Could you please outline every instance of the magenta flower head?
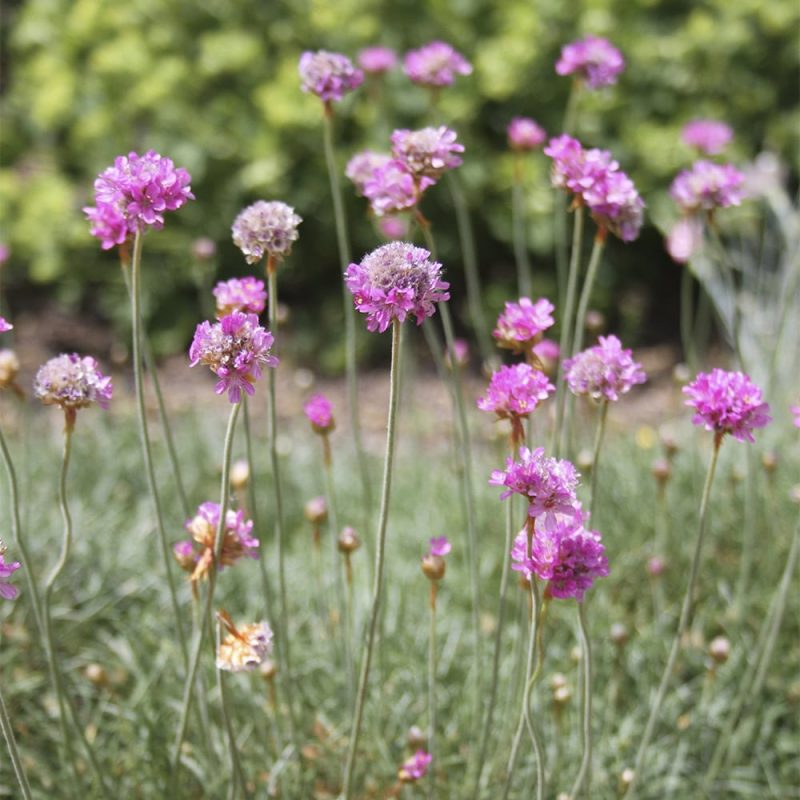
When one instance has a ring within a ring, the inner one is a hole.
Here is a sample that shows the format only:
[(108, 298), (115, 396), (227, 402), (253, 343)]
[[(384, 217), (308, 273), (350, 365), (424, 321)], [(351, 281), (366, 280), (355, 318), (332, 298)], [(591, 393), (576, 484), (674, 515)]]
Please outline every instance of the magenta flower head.
[(381, 217), (387, 214), (396, 214), (416, 206), (424, 189), (436, 182), (432, 179), (425, 177), (418, 179), (403, 162), (391, 158), (385, 163), (375, 168), (370, 178), (364, 183), (363, 194), (370, 201), (371, 209), (376, 216)]
[(391, 161), (391, 156), (387, 154), (374, 152), (369, 150), (364, 151), (356, 154), (349, 160), (345, 170), (345, 175), (354, 185), (358, 194), (363, 196), (365, 193), (364, 189), (368, 181), (372, 180), (374, 171), (378, 168), (384, 166), (387, 162)]
[(718, 164), (705, 160), (698, 160), (691, 168), (678, 173), (670, 188), (671, 197), (685, 213), (705, 212), (712, 213), (715, 209), (739, 205), (744, 197), (743, 187), (744, 175), (731, 164)]
[(683, 388), (683, 392), (689, 397), (685, 404), (695, 409), (695, 414), (692, 420), (693, 424), (703, 426), (706, 430), (715, 432), (715, 438), (718, 444), (726, 433), (730, 433), (736, 440), (754, 442), (752, 430), (766, 426), (771, 420), (768, 404), (764, 402), (760, 388), (753, 383), (747, 375), (741, 372), (731, 372), (716, 368), (709, 373), (700, 373), (693, 382)]
[(403, 163), (417, 179), (426, 178), (438, 179), (445, 171), (460, 166), (463, 162), (457, 154), (464, 152), (464, 147), (456, 141), (458, 133), (444, 126), (428, 127), (418, 130), (397, 129), (391, 134), (392, 154), (395, 159)]
[(91, 224), (91, 234), (100, 239), (104, 250), (123, 243), (129, 236), (149, 228), (162, 229), (164, 222), (164, 212), (177, 210), (189, 200), (194, 198), (190, 187), (191, 177), (185, 169), (176, 167), (172, 161), (151, 150), (141, 156), (134, 152), (116, 158), (113, 165), (102, 172), (95, 181), (95, 206), (83, 209)]
[(64, 410), (69, 428), (73, 425), (78, 409), (87, 408), (96, 404), (103, 409), (108, 409), (113, 391), (112, 380), (101, 372), (98, 362), (92, 357), (82, 357), (75, 353), (62, 354), (47, 361), (37, 372), (33, 384), (35, 396), (45, 405), (58, 405)]
[(599, 337), (598, 344), (585, 350), (566, 360), (563, 365), (566, 380), (573, 394), (587, 396), (597, 401), (604, 400), (613, 402), (619, 400), (620, 396), (629, 392), (633, 385), (646, 382), (646, 375), (641, 366), (634, 360), (630, 349), (623, 349), (620, 340), (613, 335)]
[(550, 339), (544, 338), (532, 347), (532, 352), (541, 365), (545, 373), (549, 375), (554, 373), (556, 367), (560, 356), (560, 347), (558, 343)]
[(681, 138), (684, 143), (707, 155), (716, 155), (723, 151), (733, 138), (733, 129), (725, 123), (717, 120), (697, 119), (689, 122), (682, 129)]
[(253, 384), (262, 376), (262, 366), (276, 367), (280, 361), (269, 352), (274, 339), (271, 333), (259, 325), (258, 318), (255, 314), (248, 314), (236, 311), (213, 324), (207, 321), (198, 325), (189, 351), (190, 367), (201, 363), (209, 367), (220, 378), (214, 388), (217, 395), (227, 391), (229, 402), (234, 403), (241, 401), (241, 390), (250, 395), (256, 393)]
[(326, 434), (332, 431), (335, 427), (335, 421), (333, 415), (333, 408), (329, 399), (322, 394), (315, 394), (305, 403), (303, 408), (306, 416), (311, 424), (314, 431), (320, 434)]
[(192, 539), (179, 541), (173, 545), (173, 555), (176, 561), (182, 570), (192, 572), (199, 558), (199, 556), (195, 549), (194, 541)]
[(546, 134), (543, 128), (531, 118), (523, 117), (514, 117), (509, 124), (507, 128), (507, 136), (509, 145), (513, 150), (520, 151), (529, 151), (537, 149), (543, 144), (546, 138)]
[(451, 544), (446, 536), (434, 537), (430, 539), (429, 555), (443, 557), (450, 553), (452, 548)]
[(365, 256), (360, 264), (350, 264), (345, 273), (345, 283), (353, 295), (356, 309), (367, 315), (367, 327), (369, 331), (384, 332), (394, 320), (403, 323), (408, 315), (415, 315), (418, 325), (435, 313), (435, 304), (449, 299), (449, 284), (441, 279), (442, 265), (431, 260), (429, 251), (404, 242), (393, 242), (382, 246)]
[(266, 257), (279, 260), (290, 253), (293, 242), (298, 239), (297, 227), (302, 221), (293, 208), (280, 201), (265, 201), (261, 200), (247, 207), (239, 213), (232, 226), (233, 242), (243, 253), (247, 262), (251, 264), (256, 263)]
[(544, 448), (537, 448), (532, 451), (524, 446), (519, 448), (519, 462), (510, 457), (506, 461), (506, 469), (493, 471), (489, 481), (490, 485), (500, 486), (505, 488), (499, 499), (505, 499), (515, 493), (527, 498), (529, 504), (528, 515), (535, 519), (542, 517), (546, 525), (556, 520), (558, 515), (563, 515), (573, 518), (582, 518), (582, 513), (575, 494), (579, 476), (573, 464), (569, 461), (544, 456)]
[(382, 74), (394, 68), (397, 63), (397, 54), (390, 48), (382, 46), (371, 46), (360, 51), (358, 58), (359, 65), (366, 73), (375, 74)]
[(553, 312), (556, 307), (548, 300), (542, 297), (533, 303), (528, 297), (522, 297), (517, 303), (507, 302), (503, 311), (499, 316), (493, 336), (498, 342), (498, 346), (518, 352), (528, 352), (541, 338), (543, 332), (554, 324)]
[(258, 315), (264, 311), (266, 305), (267, 295), (264, 286), (264, 282), (251, 276), (240, 278), (233, 278), (227, 281), (219, 281), (212, 292), (216, 300), (217, 316), (221, 318), (230, 314), (235, 311)]
[(21, 567), (21, 563), (16, 561), (14, 562), (6, 562), (5, 557), (5, 545), (0, 541), (0, 598), (11, 600), (15, 599), (18, 595), (19, 590), (9, 580), (13, 573)]
[(472, 65), (450, 45), (441, 41), (433, 41), (415, 50), (408, 51), (404, 59), (404, 71), (414, 83), (431, 88), (440, 88), (452, 85), (458, 75), (469, 75), (472, 71)]
[(573, 75), (585, 81), (588, 87), (594, 89), (614, 84), (625, 65), (624, 59), (620, 51), (604, 38), (588, 36), (583, 39), (564, 45), (555, 67), (557, 75)]
[(4, 317), (0, 316), (0, 333), (4, 333), (13, 329), (13, 325), (7, 321)]
[(301, 56), (298, 67), (301, 80), (301, 89), (305, 92), (310, 92), (316, 95), (326, 103), (341, 101), (345, 94), (354, 90), (362, 84), (364, 77), (363, 72), (355, 67), (349, 59), (342, 54), (320, 50), (316, 52), (305, 51)]
[(419, 748), (411, 757), (404, 761), (398, 772), (398, 779), (403, 783), (412, 783), (424, 777), (427, 773), (430, 764), (432, 760), (432, 755)]

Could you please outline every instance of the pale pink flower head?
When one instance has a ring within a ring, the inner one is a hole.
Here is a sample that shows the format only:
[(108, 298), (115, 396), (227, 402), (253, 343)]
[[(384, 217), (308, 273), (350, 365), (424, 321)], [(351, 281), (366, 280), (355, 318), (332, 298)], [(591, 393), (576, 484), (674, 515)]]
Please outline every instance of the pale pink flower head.
[(89, 407), (96, 404), (103, 409), (108, 409), (113, 392), (112, 379), (101, 372), (98, 362), (91, 356), (82, 357), (75, 353), (60, 355), (49, 360), (37, 371), (34, 381), (34, 394), (44, 405), (58, 405), (66, 412), (73, 414), (79, 409)]
[(215, 257), (217, 250), (216, 244), (214, 240), (208, 237), (199, 237), (192, 242), (192, 255), (199, 261), (210, 261)]
[(192, 572), (199, 558), (199, 554), (195, 551), (195, 544), (192, 539), (179, 541), (173, 545), (173, 555), (180, 568), (185, 571)]
[(613, 335), (599, 337), (597, 345), (589, 348), (564, 361), (565, 380), (573, 394), (587, 396), (597, 401), (603, 400), (615, 402), (635, 385), (645, 382), (646, 375), (641, 366), (634, 360), (630, 349), (623, 349), (620, 340)]
[(191, 177), (184, 168), (176, 168), (172, 160), (151, 150), (140, 156), (135, 152), (115, 158), (114, 164), (99, 174), (94, 184), (95, 194), (95, 205), (83, 209), (90, 223), (90, 233), (101, 240), (102, 249), (109, 249), (115, 245), (124, 243), (128, 237), (148, 228), (160, 229), (164, 225), (164, 212), (177, 210), (189, 200), (194, 198), (190, 188)]
[(378, 221), (378, 228), (382, 236), (387, 240), (394, 241), (407, 238), (409, 230), (409, 225), (406, 219), (400, 216), (383, 216)]
[(4, 333), (13, 329), (13, 325), (7, 321), (4, 317), (0, 316), (0, 333)]
[(316, 433), (322, 434), (326, 434), (333, 430), (335, 426), (332, 403), (325, 395), (318, 393), (309, 398), (303, 406), (304, 412)]
[(463, 163), (458, 154), (464, 152), (464, 147), (457, 141), (457, 132), (445, 126), (437, 126), (417, 130), (399, 129), (394, 131), (391, 136), (392, 152), (393, 157), (405, 165), (418, 181), (423, 178), (437, 179), (448, 170), (459, 166)]
[(277, 259), (281, 259), (290, 253), (293, 242), (297, 240), (299, 235), (297, 229), (302, 219), (291, 206), (279, 201), (268, 201), (260, 200), (242, 210), (236, 218), (232, 227), (233, 242), (243, 253), (247, 262), (251, 264), (256, 263), (268, 256)]
[(252, 276), (247, 276), (241, 279), (235, 278), (218, 282), (212, 293), (216, 300), (217, 313), (218, 317), (226, 316), (235, 311), (258, 315), (263, 312), (266, 306), (267, 294), (264, 286), (264, 282)]
[(404, 761), (398, 772), (398, 777), (401, 782), (406, 783), (414, 782), (424, 777), (427, 773), (430, 764), (432, 760), (432, 755), (422, 749), (418, 749), (411, 757)]
[(607, 230), (625, 242), (634, 241), (638, 236), (643, 223), (645, 204), (631, 179), (623, 171), (611, 170), (602, 175), (583, 191), (582, 197), (595, 223), (602, 229)]
[(681, 217), (672, 227), (666, 239), (666, 248), (670, 256), (676, 263), (683, 264), (688, 262), (692, 256), (702, 246), (703, 238), (703, 225), (701, 220), (693, 215)]
[(705, 160), (699, 160), (693, 164), (691, 168), (681, 171), (674, 180), (670, 188), (670, 196), (685, 213), (712, 212), (716, 209), (739, 205), (744, 197), (743, 185), (745, 176), (732, 164), (719, 164)]
[(452, 85), (458, 75), (469, 75), (472, 71), (472, 65), (450, 45), (441, 41), (433, 41), (415, 50), (408, 51), (404, 59), (404, 71), (414, 83), (432, 88), (440, 88)]
[(654, 578), (660, 577), (664, 572), (667, 566), (666, 560), (659, 556), (652, 556), (647, 563), (647, 571), (650, 576)]
[(721, 153), (733, 138), (733, 129), (724, 122), (706, 119), (697, 119), (689, 122), (683, 127), (681, 135), (682, 141), (689, 146), (695, 148), (702, 153), (708, 155), (715, 155)]
[(450, 553), (452, 548), (451, 544), (446, 536), (434, 537), (430, 539), (429, 555), (439, 557), (443, 557)]
[(262, 375), (262, 366), (275, 367), (280, 363), (270, 352), (274, 337), (269, 331), (260, 326), (256, 315), (236, 311), (213, 324), (207, 321), (198, 325), (189, 351), (190, 367), (201, 363), (207, 366), (220, 378), (215, 387), (215, 393), (221, 394), (227, 391), (229, 402), (236, 403), (241, 400), (241, 389), (251, 396), (256, 392), (253, 385)]
[(21, 567), (21, 563), (17, 561), (9, 562), (5, 561), (5, 547), (0, 541), (0, 598), (8, 600), (13, 600), (18, 596), (19, 590), (9, 580), (15, 571)]
[(359, 65), (366, 73), (375, 74), (382, 74), (394, 68), (397, 63), (397, 54), (390, 48), (382, 46), (372, 46), (361, 50), (358, 56)]
[(364, 77), (363, 72), (355, 67), (345, 55), (321, 50), (316, 52), (305, 51), (299, 61), (298, 69), (301, 80), (301, 89), (305, 92), (311, 92), (327, 103), (341, 101), (345, 94), (354, 90), (362, 84)]
[(358, 194), (363, 196), (365, 193), (364, 189), (368, 181), (372, 180), (374, 171), (391, 161), (391, 156), (388, 154), (366, 150), (354, 155), (349, 161), (346, 166), (345, 175), (354, 185)]
[(415, 316), (418, 325), (435, 313), (435, 304), (449, 299), (449, 284), (441, 279), (442, 265), (430, 259), (430, 252), (406, 242), (393, 242), (382, 246), (365, 256), (360, 264), (351, 263), (345, 273), (345, 283), (353, 295), (356, 309), (367, 315), (367, 330), (384, 332), (394, 320), (402, 323), (410, 315)]
[(394, 159), (390, 159), (374, 169), (371, 176), (364, 183), (363, 194), (369, 201), (373, 212), (378, 218), (388, 214), (397, 214), (416, 206), (424, 189), (436, 182), (432, 179), (425, 177), (418, 179), (403, 162)]
[(591, 35), (564, 46), (555, 67), (557, 75), (574, 75), (585, 81), (588, 87), (594, 89), (614, 84), (626, 65), (621, 52), (606, 39)]
[(539, 148), (544, 142), (546, 138), (546, 133), (542, 127), (533, 119), (525, 117), (514, 117), (507, 127), (507, 136), (509, 145), (513, 150), (520, 151), (531, 151)]
[(529, 297), (521, 297), (518, 302), (506, 302), (504, 310), (499, 315), (493, 337), (497, 340), (500, 347), (512, 350), (516, 352), (525, 352), (531, 349), (541, 338), (542, 333), (554, 324), (553, 312), (555, 308), (553, 304), (545, 298), (541, 298), (533, 302)]
[(226, 612), (220, 611), (217, 616), (228, 631), (228, 635), (224, 637), (217, 648), (216, 663), (217, 669), (236, 672), (253, 670), (264, 662), (272, 651), (273, 632), (267, 622), (249, 623), (237, 628)]
[(769, 413), (769, 405), (763, 401), (761, 389), (753, 383), (746, 374), (714, 368), (710, 373), (699, 373), (693, 382), (686, 386), (682, 390), (689, 398), (685, 403), (696, 411), (692, 421), (696, 425), (702, 425), (706, 430), (714, 432), (718, 441), (728, 432), (739, 441), (754, 442), (753, 430), (767, 425), (772, 419)]
[(486, 394), (477, 400), (477, 407), (481, 410), (494, 413), (501, 419), (527, 418), (532, 411), (555, 390), (545, 374), (525, 363), (520, 363), (501, 367), (492, 374)]
[[(460, 338), (455, 338), (453, 341), (453, 348), (456, 364), (461, 368), (465, 367), (469, 362), (470, 354), (470, 350), (468, 342), (464, 339)], [(448, 367), (452, 367), (449, 350), (445, 355), (445, 360)]]

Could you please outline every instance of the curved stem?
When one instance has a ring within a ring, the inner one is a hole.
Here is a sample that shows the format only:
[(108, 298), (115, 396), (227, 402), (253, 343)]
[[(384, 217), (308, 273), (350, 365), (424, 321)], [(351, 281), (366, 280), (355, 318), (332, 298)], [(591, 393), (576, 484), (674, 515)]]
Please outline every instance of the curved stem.
[(141, 442), (143, 450), (148, 483), (155, 510), (160, 547), (169, 590), (173, 614), (178, 636), (178, 641), (185, 667), (188, 661), (186, 640), (181, 619), (175, 583), (172, 571), (172, 557), (164, 525), (148, 430), (142, 371), (142, 349), (143, 335), (141, 323), (140, 282), (142, 243), (142, 232), (138, 230), (135, 236), (131, 269), (131, 294), (132, 344), (136, 399)]
[(400, 323), (395, 319), (392, 324), (392, 355), (390, 371), (390, 388), (386, 446), (379, 521), (376, 543), (376, 556), (372, 600), (366, 641), (362, 662), (344, 777), (343, 797), (347, 800), (351, 800), (353, 794), (352, 781), (361, 726), (383, 587), (383, 581), (385, 542), (388, 519), (396, 430), (396, 422), (399, 392)]
[(32, 794), (25, 770), (18, 750), (12, 726), (7, 711), (1, 691), (0, 694), (0, 729), (6, 742), (10, 759), (22, 793), (23, 800), (31, 800)]
[(721, 434), (716, 434), (711, 458), (709, 464), (702, 496), (700, 510), (699, 529), (694, 553), (690, 568), (689, 578), (677, 629), (668, 658), (637, 753), (634, 768), (634, 775), (625, 796), (632, 800), (635, 796), (636, 786), (641, 777), (647, 753), (664, 699), (669, 686), (680, 649), (682, 638), (688, 627), (693, 605), (693, 598), (699, 567), (703, 543), (707, 526), (709, 500), (721, 443)]
[(436, 697), (435, 693), (436, 679), (436, 582), (431, 580), (430, 624), (428, 670), (428, 689), (429, 723), (428, 751), (432, 758), (428, 788), (428, 794), (429, 800), (433, 800), (436, 795), (436, 773), (437, 769), (436, 736)]
[(571, 800), (577, 800), (585, 786), (587, 796), (591, 797), (592, 734), (592, 688), (591, 647), (587, 624), (585, 602), (579, 601), (578, 606), (579, 625), (582, 653), (583, 679), (583, 710), (582, 725), (583, 753), (578, 774), (570, 793)]
[(597, 494), (597, 479), (600, 453), (604, 435), (609, 403), (607, 399), (602, 399), (599, 413), (599, 417), (594, 444), (590, 488), (591, 494), (588, 509), (590, 515), (592, 514), (595, 506), (595, 501)]
[(515, 154), (512, 189), (512, 227), (513, 245), (517, 270), (518, 293), (522, 296), (530, 296), (532, 289), (532, 281), (531, 266), (529, 257), (525, 224), (525, 201), (522, 171), (523, 157), (519, 154)]

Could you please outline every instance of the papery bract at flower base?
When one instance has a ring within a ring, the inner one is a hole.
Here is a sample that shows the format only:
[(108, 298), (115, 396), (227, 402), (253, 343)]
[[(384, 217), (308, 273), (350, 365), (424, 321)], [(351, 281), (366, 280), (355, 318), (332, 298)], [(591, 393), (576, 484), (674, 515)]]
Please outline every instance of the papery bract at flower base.
[(472, 71), (472, 65), (450, 45), (441, 41), (433, 41), (415, 50), (408, 51), (404, 59), (404, 71), (413, 82), (431, 88), (440, 88), (452, 85), (457, 75), (469, 75)]
[(217, 313), (219, 317), (228, 315), (235, 311), (259, 315), (266, 308), (267, 294), (264, 286), (264, 282), (252, 276), (247, 276), (241, 279), (235, 278), (218, 282), (212, 293), (215, 298), (217, 307)]
[(279, 201), (268, 201), (260, 200), (243, 209), (236, 218), (232, 227), (232, 235), (234, 243), (243, 253), (248, 264), (256, 263), (268, 256), (281, 260), (290, 253), (293, 242), (297, 240), (299, 236), (297, 229), (302, 219), (291, 206)]
[(320, 50), (316, 52), (307, 51), (302, 54), (299, 62), (298, 69), (301, 79), (301, 89), (305, 92), (310, 92), (317, 95), (324, 102), (339, 101), (348, 93), (356, 89), (362, 84), (364, 77), (363, 72), (356, 68), (348, 58), (342, 54)]
[(556, 72), (560, 75), (576, 75), (584, 80), (589, 88), (598, 88), (614, 84), (625, 65), (624, 59), (620, 51), (604, 38), (593, 36), (588, 36), (583, 39), (565, 45), (562, 49), (560, 57), (556, 64)]
[(617, 401), (624, 394), (630, 391), (633, 385), (645, 382), (646, 376), (640, 364), (634, 361), (631, 349), (623, 349), (620, 340), (615, 336), (599, 337), (599, 344), (577, 354), (571, 359), (565, 360), (563, 366), (566, 381), (574, 394), (588, 396), (595, 400)]

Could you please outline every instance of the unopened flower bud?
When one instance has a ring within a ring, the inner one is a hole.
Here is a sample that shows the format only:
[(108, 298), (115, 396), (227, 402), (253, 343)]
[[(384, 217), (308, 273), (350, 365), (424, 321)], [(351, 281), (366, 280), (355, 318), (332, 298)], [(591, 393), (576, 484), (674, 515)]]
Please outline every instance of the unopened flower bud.
[[(770, 475), (775, 472), (778, 465), (778, 458), (776, 453), (772, 451), (768, 451), (762, 454), (762, 465), (767, 474)], [(0, 382), (2, 378), (1, 373), (1, 365), (0, 368)]]
[(717, 664), (725, 663), (729, 659), (731, 648), (731, 643), (725, 636), (717, 636), (710, 642), (708, 652), (713, 661)]
[(305, 505), (304, 510), (305, 518), (314, 525), (319, 525), (325, 522), (328, 516), (326, 499), (322, 496), (318, 496), (308, 501)]
[(438, 581), (444, 577), (446, 569), (445, 559), (441, 556), (428, 554), (422, 558), (421, 568), (424, 574), (431, 580)]
[(553, 692), (553, 701), (556, 706), (560, 707), (565, 705), (570, 701), (572, 693), (570, 688), (567, 686), (561, 686)]
[(679, 363), (674, 367), (672, 375), (673, 381), (677, 386), (682, 387), (690, 381), (692, 376), (691, 371), (687, 365), (683, 363)]
[(408, 745), (410, 749), (415, 750), (424, 747), (427, 741), (424, 733), (420, 727), (414, 725), (408, 729), (407, 739)]
[(610, 629), (610, 637), (612, 642), (619, 648), (623, 648), (629, 639), (629, 632), (626, 626), (621, 623), (613, 623)]
[(647, 561), (647, 570), (650, 576), (656, 578), (660, 576), (665, 570), (667, 565), (665, 560), (659, 556), (654, 556)]
[(800, 484), (795, 484), (797, 485), (792, 486), (789, 492), (789, 499), (793, 504), (800, 505)]
[(585, 320), (585, 328), (588, 333), (594, 335), (598, 335), (604, 331), (606, 327), (606, 320), (604, 314), (597, 310), (589, 310), (586, 315)]
[(241, 491), (246, 488), (249, 480), (249, 466), (247, 461), (243, 459), (239, 459), (234, 462), (231, 468), (230, 479), (231, 486), (234, 491)]
[(216, 254), (216, 245), (214, 241), (207, 237), (201, 237), (193, 241), (192, 246), (192, 253), (195, 259), (199, 261), (207, 261), (213, 259)]
[(278, 672), (278, 666), (274, 660), (267, 658), (260, 664), (259, 669), (260, 674), (264, 680), (271, 681), (275, 678)]
[(359, 549), (361, 545), (361, 541), (354, 528), (347, 526), (340, 531), (337, 542), (337, 545), (340, 552), (349, 554)]
[(623, 790), (626, 790), (627, 788), (632, 782), (634, 778), (635, 774), (634, 770), (630, 768), (625, 768), (620, 776), (620, 785)]
[(563, 673), (557, 672), (552, 675), (550, 680), (550, 684), (551, 690), (555, 693), (558, 689), (563, 687), (567, 685), (567, 678)]
[(86, 678), (95, 686), (100, 687), (105, 687), (109, 684), (108, 674), (102, 665), (95, 663), (89, 663), (84, 670)]
[(576, 464), (582, 473), (590, 473), (593, 466), (593, 455), (591, 451), (587, 449), (583, 449), (577, 454)]
[(664, 458), (658, 458), (651, 464), (651, 473), (656, 480), (660, 487), (664, 487), (671, 476), (672, 469), (669, 461)]

